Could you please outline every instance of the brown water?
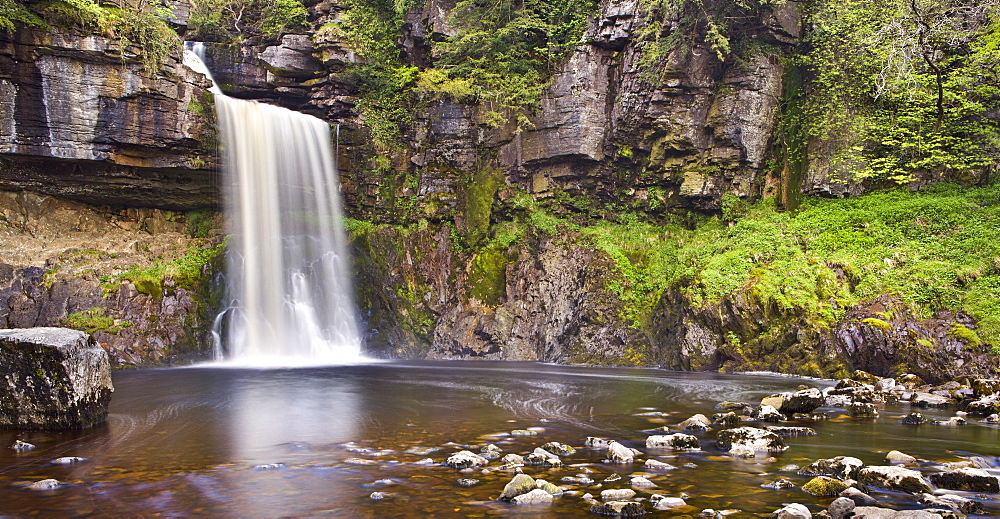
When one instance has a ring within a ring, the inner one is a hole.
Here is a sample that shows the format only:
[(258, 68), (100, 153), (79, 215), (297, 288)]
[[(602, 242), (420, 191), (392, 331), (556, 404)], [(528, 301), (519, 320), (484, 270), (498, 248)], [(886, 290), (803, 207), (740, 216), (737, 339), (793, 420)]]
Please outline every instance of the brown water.
[[(824, 382), (776, 376), (681, 373), (649, 369), (572, 367), (525, 363), (396, 362), (326, 368), (274, 370), (192, 368), (119, 372), (113, 376), (116, 388), (107, 425), (84, 432), (0, 431), (0, 514), (52, 516), (333, 516), (380, 517), (589, 516), (581, 493), (627, 487), (628, 478), (604, 483), (605, 478), (643, 472), (642, 465), (604, 465), (601, 452), (582, 448), (586, 436), (606, 436), (646, 452), (644, 441), (651, 428), (677, 423), (695, 413), (713, 414), (713, 405), (726, 399), (758, 403), (763, 395)], [(760, 487), (783, 476), (800, 486), (807, 478), (780, 468), (838, 455), (854, 455), (869, 464), (880, 464), (886, 450), (896, 449), (936, 463), (999, 455), (998, 429), (974, 423), (964, 427), (904, 426), (896, 422), (909, 408), (889, 406), (876, 422), (854, 422), (832, 408), (830, 420), (789, 424), (815, 427), (819, 436), (787, 439), (790, 449), (770, 459), (736, 460), (714, 448), (714, 432), (702, 434), (703, 453), (649, 452), (639, 459), (655, 458), (680, 468), (648, 477), (659, 486), (638, 496), (687, 494), (690, 507), (659, 515), (694, 514), (707, 507), (765, 514), (789, 502), (802, 502), (817, 512), (831, 500), (811, 497), (799, 489), (771, 490)], [(563, 468), (524, 467), (525, 472), (580, 493), (557, 497), (552, 505), (527, 509), (495, 501), (511, 473), (461, 473), (441, 463), (462, 445), (496, 444), (506, 452), (524, 454), (551, 440), (578, 447)], [(894, 508), (919, 508), (907, 495), (874, 493)], [(54, 477), (67, 485), (52, 491), (30, 491), (25, 484)], [(39, 448), (22, 454), (6, 448), (19, 438)], [(61, 456), (81, 456), (88, 460), (68, 466), (50, 463)], [(540, 427), (537, 436), (509, 436), (510, 430)], [(595, 481), (588, 485), (561, 481), (581, 473)], [(654, 409), (669, 414), (664, 417), (634, 416)], [(468, 489), (456, 482), (462, 477), (480, 480)], [(1000, 511), (1000, 503), (981, 497), (990, 510)], [(405, 453), (421, 447), (440, 450), (430, 453)], [(376, 491), (390, 494), (377, 502), (369, 497)], [(255, 466), (278, 463), (284, 466), (268, 471)], [(357, 465), (351, 459), (371, 460), (371, 465)], [(433, 466), (414, 463), (431, 457)]]

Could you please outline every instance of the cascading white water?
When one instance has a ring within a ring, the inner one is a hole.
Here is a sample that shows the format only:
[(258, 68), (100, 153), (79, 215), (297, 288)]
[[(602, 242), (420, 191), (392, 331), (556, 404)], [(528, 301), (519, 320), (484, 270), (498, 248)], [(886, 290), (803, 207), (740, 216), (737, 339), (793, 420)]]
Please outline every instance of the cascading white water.
[[(280, 107), (228, 97), (213, 86), (221, 140), (224, 174), (227, 224), (232, 235), (228, 246), (228, 305), (223, 333), (219, 331), (217, 356), (243, 363), (271, 365), (351, 362), (360, 358), (361, 340), (355, 315), (336, 165), (331, 154), (330, 127), (317, 118)], [(211, 77), (201, 57), (201, 44), (196, 43), (185, 55), (186, 65)]]

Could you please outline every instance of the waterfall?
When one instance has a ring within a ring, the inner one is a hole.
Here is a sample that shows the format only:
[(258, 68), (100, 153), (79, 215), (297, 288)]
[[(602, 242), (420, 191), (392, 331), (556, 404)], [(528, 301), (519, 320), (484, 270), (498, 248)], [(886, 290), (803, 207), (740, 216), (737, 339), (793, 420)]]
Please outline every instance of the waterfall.
[[(240, 363), (272, 365), (352, 362), (360, 358), (361, 342), (355, 311), (336, 167), (331, 153), (330, 126), (318, 118), (276, 106), (228, 97), (213, 85), (222, 154), (226, 220), (230, 238), (227, 254), (227, 307), (218, 321), (216, 356)], [(185, 54), (185, 64), (211, 78), (201, 56), (202, 46), (196, 42)]]

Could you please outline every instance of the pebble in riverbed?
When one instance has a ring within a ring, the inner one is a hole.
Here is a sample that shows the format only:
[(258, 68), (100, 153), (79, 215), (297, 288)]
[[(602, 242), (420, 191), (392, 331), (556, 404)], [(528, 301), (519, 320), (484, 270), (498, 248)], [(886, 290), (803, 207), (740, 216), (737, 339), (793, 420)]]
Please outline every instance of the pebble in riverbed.
[(11, 446), (10, 448), (18, 452), (23, 452), (35, 449), (36, 447), (32, 444), (18, 440), (16, 440)]
[(51, 463), (56, 464), (71, 464), (83, 462), (87, 460), (87, 458), (77, 457), (61, 457), (53, 460)]
[(273, 463), (271, 464), (263, 464), (257, 465), (252, 468), (255, 470), (276, 470), (285, 468), (285, 465), (282, 463)]
[(50, 490), (58, 488), (62, 486), (62, 483), (55, 479), (44, 479), (30, 484), (26, 487), (32, 490)]

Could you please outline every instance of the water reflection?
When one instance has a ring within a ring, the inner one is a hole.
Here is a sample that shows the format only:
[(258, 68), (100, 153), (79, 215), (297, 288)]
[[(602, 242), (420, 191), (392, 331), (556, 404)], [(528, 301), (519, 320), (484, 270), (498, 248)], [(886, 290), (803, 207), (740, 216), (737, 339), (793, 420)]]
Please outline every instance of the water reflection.
[[(115, 373), (116, 391), (108, 424), (85, 432), (34, 432), (0, 431), (0, 445), (9, 445), (17, 438), (36, 444), (39, 448), (22, 454), (0, 448), (0, 514), (91, 515), (209, 515), (242, 516), (350, 515), (388, 517), (459, 515), (508, 515), (524, 513), (493, 500), (511, 477), (504, 472), (462, 474), (438, 464), (464, 444), (496, 443), (506, 452), (525, 453), (550, 440), (581, 447), (586, 436), (608, 436), (642, 450), (649, 429), (679, 422), (695, 413), (711, 414), (714, 403), (726, 400), (756, 401), (773, 392), (794, 389), (802, 379), (765, 376), (674, 373), (648, 369), (582, 368), (524, 363), (385, 363), (325, 368), (273, 370), (198, 368)], [(705, 451), (692, 453), (648, 452), (648, 456), (680, 467), (669, 473), (648, 475), (659, 486), (652, 491), (673, 495), (688, 493), (693, 507), (769, 512), (792, 500), (808, 503), (817, 511), (824, 501), (806, 496), (799, 489), (767, 490), (760, 486), (783, 476), (801, 486), (804, 477), (780, 471), (784, 465), (840, 455), (854, 455), (869, 464), (879, 464), (886, 450), (898, 449), (923, 459), (946, 461), (997, 456), (997, 429), (978, 425), (951, 428), (902, 426), (896, 422), (909, 408), (888, 408), (877, 422), (854, 422), (833, 409), (829, 421), (797, 424), (815, 427), (820, 435), (790, 439), (791, 448), (772, 459), (736, 460), (713, 448), (713, 433), (700, 434)], [(612, 466), (601, 463), (602, 453), (581, 448), (562, 468), (525, 468), (532, 475), (556, 482), (585, 472), (599, 484), (607, 477), (642, 472), (641, 464)], [(580, 498), (567, 496), (535, 514), (559, 516), (589, 515)], [(54, 492), (30, 492), (21, 485), (51, 476), (69, 484)], [(59, 456), (83, 456), (89, 461), (65, 467), (48, 463)], [(908, 496), (884, 495), (885, 500), (903, 508), (916, 506)], [(537, 429), (535, 437), (510, 437), (510, 430)], [(481, 480), (470, 489), (457, 485), (460, 476)], [(370, 500), (372, 491), (387, 491), (393, 498), (383, 501)], [(613, 486), (579, 487), (582, 494)], [(266, 464), (282, 464), (270, 471), (254, 468)], [(653, 409), (661, 416), (637, 416)], [(924, 411), (945, 418), (946, 412)]]

